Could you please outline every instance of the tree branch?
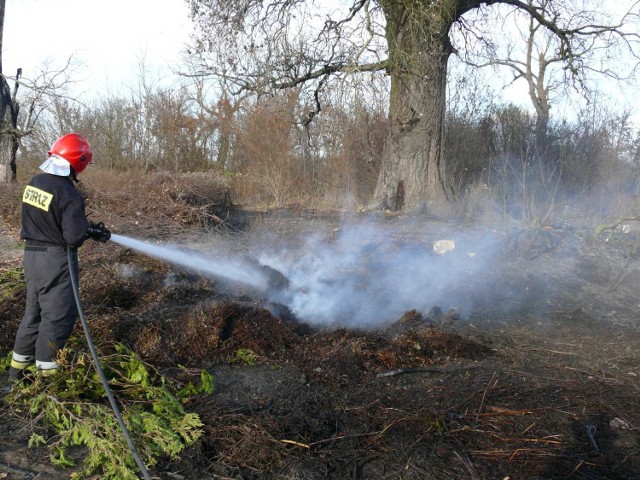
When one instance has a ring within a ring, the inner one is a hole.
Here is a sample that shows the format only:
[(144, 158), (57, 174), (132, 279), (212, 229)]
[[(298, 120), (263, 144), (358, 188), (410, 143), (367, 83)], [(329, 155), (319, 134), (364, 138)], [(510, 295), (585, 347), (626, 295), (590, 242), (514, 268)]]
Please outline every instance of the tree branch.
[(353, 65), (346, 63), (338, 63), (330, 65), (326, 65), (316, 70), (292, 79), (288, 81), (284, 81), (280, 82), (276, 81), (272, 82), (271, 86), (276, 89), (286, 89), (329, 75), (342, 72), (354, 73), (361, 72), (371, 72), (385, 70), (388, 66), (388, 60), (383, 60), (383, 61), (359, 65)]

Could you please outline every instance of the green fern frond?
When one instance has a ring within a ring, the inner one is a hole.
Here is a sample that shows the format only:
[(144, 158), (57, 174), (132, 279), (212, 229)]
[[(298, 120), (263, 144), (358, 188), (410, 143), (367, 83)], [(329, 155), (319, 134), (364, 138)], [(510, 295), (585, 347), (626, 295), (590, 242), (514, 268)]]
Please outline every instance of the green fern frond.
[[(137, 479), (137, 467), (114, 414), (104, 400), (105, 394), (88, 352), (65, 349), (59, 352), (61, 369), (53, 380), (42, 381), (38, 379), (31, 385), (13, 392), (5, 398), (13, 413), (28, 412), (35, 427), (43, 424), (54, 433), (48, 440), (51, 460), (56, 466), (71, 467), (76, 464), (67, 455), (67, 447), (87, 447), (81, 470), (74, 472), (71, 478), (82, 479), (97, 475), (102, 479)], [(182, 402), (194, 395), (213, 392), (213, 378), (207, 371), (199, 372), (199, 386), (179, 389), (172, 381), (161, 375), (125, 346), (117, 344), (101, 348), (101, 361), (130, 433), (145, 464), (150, 467), (156, 464), (161, 457), (176, 459), (185, 448), (195, 443), (203, 434), (201, 421), (197, 414), (186, 412)], [(29, 441), (29, 446), (35, 448), (48, 442), (46, 438), (34, 432)]]

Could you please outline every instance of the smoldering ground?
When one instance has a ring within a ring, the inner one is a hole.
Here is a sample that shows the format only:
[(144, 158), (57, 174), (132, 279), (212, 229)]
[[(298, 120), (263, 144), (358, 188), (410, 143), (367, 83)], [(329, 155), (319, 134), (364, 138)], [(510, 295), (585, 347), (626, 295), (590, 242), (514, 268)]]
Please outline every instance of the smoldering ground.
[[(219, 477), (302, 478), (345, 477), (379, 478), (397, 475), (468, 478), (470, 470), (483, 478), (563, 478), (573, 474), (591, 478), (636, 478), (638, 443), (633, 431), (610, 426), (618, 417), (637, 426), (637, 329), (612, 328), (627, 306), (630, 319), (637, 323), (637, 263), (625, 248), (638, 244), (624, 228), (607, 242), (595, 236), (592, 222), (584, 231), (524, 229), (512, 232), (485, 222), (472, 228), (403, 215), (352, 215), (346, 220), (315, 211), (252, 213), (250, 228), (241, 232), (212, 231), (182, 232), (173, 246), (148, 241), (170, 257), (160, 262), (115, 245), (90, 243), (83, 248), (83, 301), (91, 315), (94, 337), (125, 342), (163, 371), (174, 372), (177, 365), (210, 369), (216, 381), (216, 391), (188, 407), (201, 414), (207, 432), (201, 448), (155, 473), (178, 472), (186, 478)], [(6, 425), (8, 440), (2, 443), (5, 464), (25, 465), (44, 452), (30, 449), (25, 457), (26, 429)], [(458, 308), (463, 318), (443, 328), (405, 309), (429, 310), (434, 306)], [(2, 304), (15, 328), (24, 299)], [(453, 240), (456, 248), (439, 257), (433, 249), (435, 240)], [(595, 456), (584, 425), (597, 426), (596, 442), (605, 454)], [(258, 364), (238, 363), (238, 351), (256, 353)], [(284, 309), (264, 309), (279, 299), (296, 312), (299, 323)], [(569, 309), (547, 300), (568, 298)], [(373, 331), (334, 328), (345, 325), (377, 329)], [(611, 314), (615, 304), (615, 315), (590, 315), (596, 308)], [(143, 229), (125, 232), (144, 239)], [(271, 282), (275, 271), (287, 281)], [(174, 264), (176, 251), (187, 264)], [(241, 284), (249, 271), (253, 284)], [(4, 336), (6, 349), (14, 339)], [(263, 280), (270, 289), (259, 291)]]
[[(232, 245), (238, 242), (238, 237), (218, 238), (196, 245), (164, 246), (128, 239), (121, 244), (221, 281), (251, 287), (250, 295), (285, 306), (301, 321), (317, 327), (337, 327), (375, 329), (397, 320), (405, 311), (416, 310), (426, 314), (431, 308), (454, 309), (463, 317), (468, 315), (478, 306), (500, 302), (505, 309), (516, 310), (521, 306), (544, 305), (555, 285), (571, 278), (570, 258), (566, 256), (561, 270), (556, 259), (552, 269), (543, 263), (550, 261), (541, 257), (521, 267), (532, 271), (515, 284), (502, 273), (505, 262), (511, 262), (509, 240), (504, 232), (454, 228), (409, 218), (395, 220), (364, 220), (344, 222), (332, 227), (319, 228), (294, 241), (272, 235), (269, 239), (254, 233), (240, 253)], [(439, 254), (433, 247), (438, 240), (451, 240), (452, 250)]]
[(300, 319), (318, 326), (340, 326), (358, 328), (375, 328), (399, 318), (406, 310), (427, 311), (433, 307), (454, 308), (463, 314), (468, 314), (473, 306), (473, 298), (487, 286), (483, 275), (496, 264), (501, 251), (500, 238), (494, 234), (477, 234), (471, 239), (468, 234), (447, 235), (446, 239), (453, 240), (454, 249), (442, 254), (437, 254), (432, 245), (440, 238), (432, 231), (422, 230), (418, 224), (408, 226), (413, 232), (413, 241), (394, 237), (389, 225), (368, 222), (360, 224), (345, 224), (329, 235), (319, 233), (306, 238), (296, 255), (284, 247), (277, 252), (265, 253), (259, 257), (261, 262), (282, 272), (291, 280), (291, 288), (280, 298)]

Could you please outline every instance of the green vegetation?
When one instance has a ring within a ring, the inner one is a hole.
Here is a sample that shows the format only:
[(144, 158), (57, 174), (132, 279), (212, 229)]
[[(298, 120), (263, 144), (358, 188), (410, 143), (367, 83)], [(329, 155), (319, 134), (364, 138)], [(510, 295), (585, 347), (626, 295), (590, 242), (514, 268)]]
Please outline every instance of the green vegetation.
[(4, 372), (8, 370), (10, 366), (12, 356), (12, 352), (8, 352), (7, 354), (2, 357), (0, 357), (0, 372)]
[(246, 348), (241, 348), (236, 351), (234, 355), (229, 357), (228, 362), (232, 364), (238, 363), (251, 366), (256, 364), (258, 359), (258, 355), (250, 349)]
[(7, 298), (11, 298), (17, 291), (24, 288), (24, 275), (22, 267), (17, 267), (0, 273), (0, 300)]
[[(76, 466), (69, 454), (68, 447), (85, 447), (86, 451), (81, 468), (72, 475), (76, 480), (98, 474), (103, 479), (136, 479), (138, 469), (121, 430), (107, 400), (106, 395), (89, 353), (65, 349), (59, 353), (60, 372), (53, 377), (44, 378), (36, 376), (33, 381), (13, 390), (5, 399), (14, 414), (27, 416), (38, 430), (33, 432), (29, 441), (29, 447), (49, 446), (51, 462), (62, 467)], [(192, 396), (213, 391), (213, 377), (207, 372), (198, 372), (200, 381), (196, 385), (188, 379), (183, 381), (169, 380), (140, 359), (136, 354), (120, 344), (99, 347), (102, 365), (133, 441), (147, 467), (153, 467), (160, 458), (175, 459), (187, 447), (194, 444), (202, 435), (202, 422), (197, 414), (186, 412), (183, 403)]]

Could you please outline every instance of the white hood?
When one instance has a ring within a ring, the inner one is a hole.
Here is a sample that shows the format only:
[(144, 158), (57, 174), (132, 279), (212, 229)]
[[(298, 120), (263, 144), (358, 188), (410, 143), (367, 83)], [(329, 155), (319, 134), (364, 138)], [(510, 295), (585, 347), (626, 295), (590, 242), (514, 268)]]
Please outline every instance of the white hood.
[(57, 155), (53, 154), (48, 157), (46, 161), (40, 165), (39, 169), (43, 171), (43, 172), (59, 176), (69, 176), (71, 172), (69, 162), (63, 158)]

